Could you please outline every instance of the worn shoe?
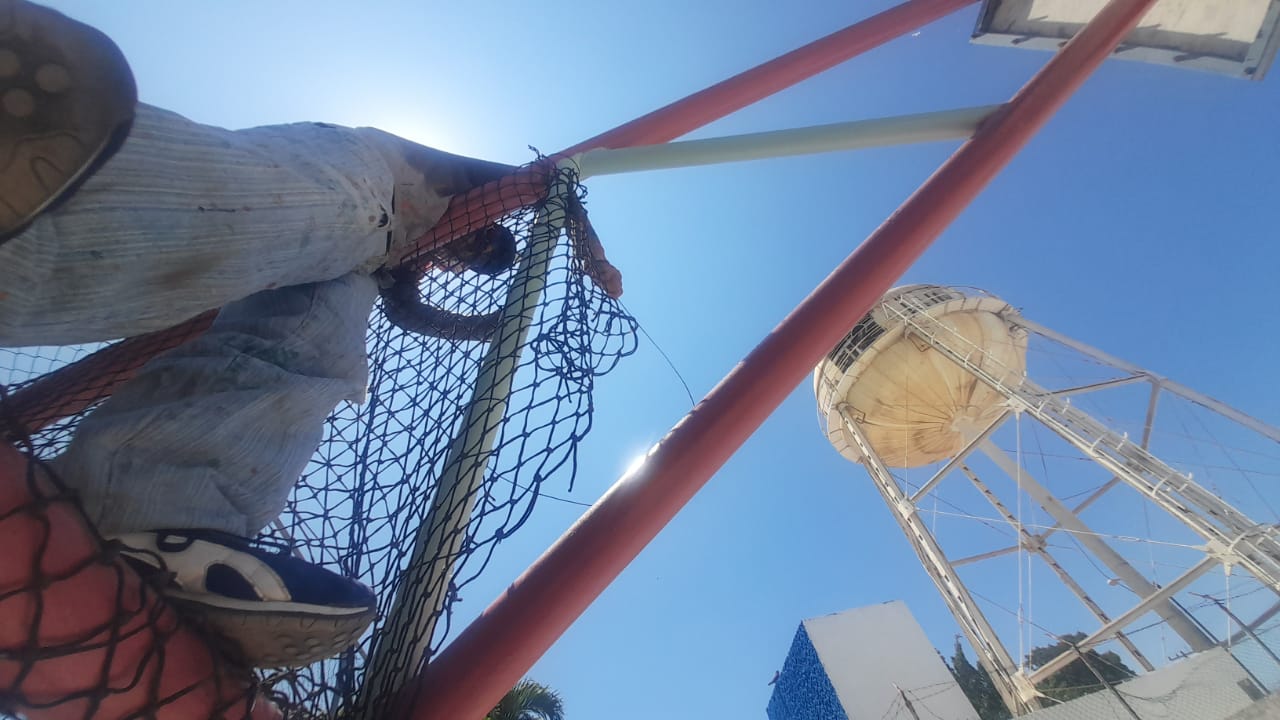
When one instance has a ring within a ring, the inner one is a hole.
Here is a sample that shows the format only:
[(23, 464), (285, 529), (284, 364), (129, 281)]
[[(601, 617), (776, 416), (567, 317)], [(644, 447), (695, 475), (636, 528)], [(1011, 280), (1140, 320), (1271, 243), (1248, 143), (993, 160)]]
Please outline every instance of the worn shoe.
[(120, 49), (101, 32), (44, 7), (21, 0), (0, 0), (0, 244), (19, 233), (43, 210), (66, 195), (121, 146), (132, 122), (137, 98), (134, 78)]
[(166, 596), (181, 608), (201, 617), (208, 625), (240, 646), (245, 661), (256, 667), (299, 667), (337, 654), (353, 645), (376, 616), (375, 594), (361, 584), (287, 554), (257, 547), (246, 539), (212, 530), (160, 530), (116, 536), (121, 554), (145, 575), (169, 574)]

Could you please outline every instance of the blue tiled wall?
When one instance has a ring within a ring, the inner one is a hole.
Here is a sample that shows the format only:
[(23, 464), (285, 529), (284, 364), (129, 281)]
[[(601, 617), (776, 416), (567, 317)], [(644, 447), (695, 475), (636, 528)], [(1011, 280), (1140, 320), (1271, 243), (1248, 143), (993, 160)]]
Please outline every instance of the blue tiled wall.
[(833, 686), (802, 623), (798, 630), (774, 688), (767, 710), (768, 720), (849, 720), (837, 697)]

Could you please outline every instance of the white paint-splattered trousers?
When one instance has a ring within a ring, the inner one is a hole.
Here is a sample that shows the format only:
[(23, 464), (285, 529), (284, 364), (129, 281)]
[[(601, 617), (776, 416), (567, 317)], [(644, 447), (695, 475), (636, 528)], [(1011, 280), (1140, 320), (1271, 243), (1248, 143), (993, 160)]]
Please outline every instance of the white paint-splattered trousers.
[(55, 471), (79, 493), (90, 516), (106, 534), (161, 528), (211, 528), (251, 536), (276, 517), (320, 438), (324, 419), (342, 399), (362, 400), (367, 380), (365, 323), (378, 289), (367, 273), (387, 251), (393, 217), (393, 174), (365, 131), (308, 123), (233, 131), (199, 125), (167, 111), (141, 106), (131, 135), (120, 151), (64, 204), (41, 217), (23, 234), (0, 247), (0, 346), (50, 345), (106, 340), (169, 327), (212, 308), (224, 307), (208, 333), (153, 361), (84, 420), (68, 449), (55, 460)]

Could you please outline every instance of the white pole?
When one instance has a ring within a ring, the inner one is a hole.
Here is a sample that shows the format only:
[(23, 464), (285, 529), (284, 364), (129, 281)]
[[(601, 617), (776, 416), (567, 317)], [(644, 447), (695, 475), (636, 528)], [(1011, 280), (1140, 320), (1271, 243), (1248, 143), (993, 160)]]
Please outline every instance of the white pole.
[(913, 504), (917, 504), (940, 483), (942, 479), (957, 467), (961, 465), (972, 452), (977, 449), (978, 445), (989, 437), (1005, 422), (1012, 413), (1007, 409), (989, 423), (986, 429), (970, 438), (966, 446), (957, 453), (909, 498)]
[(935, 141), (965, 139), (971, 136), (983, 120), (1002, 106), (990, 105), (953, 110), (710, 139), (676, 142), (619, 149), (600, 149), (588, 151), (571, 158), (582, 178), (603, 175), (703, 165)]
[[(1024, 468), (1020, 467), (1013, 458), (987, 439), (980, 444), (980, 450), (1010, 477), (1019, 477), (1021, 488), (1047, 512), (1066, 531), (1072, 533), (1077, 541), (1139, 596), (1155, 596), (1159, 589), (1154, 585), (1080, 518), (1069, 510), (1065, 505)], [(1211, 648), (1215, 643), (1176, 604), (1168, 601), (1154, 604), (1149, 609), (1164, 619), (1175, 632), (1196, 652)]]
[(1024, 327), (1028, 331), (1036, 333), (1127, 372), (1145, 375), (1162, 388), (1245, 426), (1274, 441), (1280, 442), (1280, 429), (1246, 414), (1211, 397), (1162, 376), (1157, 375), (1072, 338), (1068, 337), (1040, 324), (1019, 316), (1011, 319), (1014, 324)]
[(415, 540), (413, 552), (372, 658), (367, 666), (363, 688), (365, 717), (379, 717), (379, 701), (389, 698), (414, 675), (429, 646), (439, 618), (445, 606), (453, 574), (482, 484), (490, 455), (507, 407), (507, 403), (519, 359), (546, 283), (546, 275), (554, 246), (567, 217), (564, 196), (573, 191), (563, 179), (557, 179), (550, 188), (548, 205), (539, 212), (531, 232), (529, 246), (509, 289), (497, 331), (483, 360), (464, 421), (445, 458), (436, 494)]
[(982, 665), (987, 671), (1006, 706), (1012, 710), (1030, 711), (1040, 708), (1040, 693), (1019, 670), (980, 607), (968, 591), (915, 506), (905, 494), (879, 456), (875, 452), (845, 403), (839, 403), (837, 410), (845, 428), (864, 459), (864, 465), (900, 527), (906, 535), (927, 573), (934, 582)]
[[(1077, 643), (1078, 646), (1089, 647), (1105, 641), (1142, 616), (1153, 611), (1153, 606), (1167, 601), (1207, 572), (1220, 564), (1219, 560), (1212, 556), (1205, 556), (1198, 563), (1167, 585), (1163, 586), (1129, 610), (1114, 618), (1092, 634)], [(1074, 657), (1070, 651), (1065, 651), (1057, 657), (1049, 661), (1031, 673), (1029, 680), (1033, 683), (1037, 683), (1048, 677), (1072, 661)]]

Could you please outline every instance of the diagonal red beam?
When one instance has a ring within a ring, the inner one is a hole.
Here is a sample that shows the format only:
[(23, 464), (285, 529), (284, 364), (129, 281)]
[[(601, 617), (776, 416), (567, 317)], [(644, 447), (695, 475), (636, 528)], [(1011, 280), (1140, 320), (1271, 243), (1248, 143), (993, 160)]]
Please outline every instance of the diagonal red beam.
[(978, 0), (910, 0), (698, 92), (564, 150), (561, 157), (599, 148), (620, 148), (668, 142), (737, 111), (962, 8), (974, 4)]
[[(964, 7), (975, 4), (978, 0), (908, 0), (903, 3), (631, 121), (579, 143), (552, 156), (552, 160), (599, 148), (618, 148), (666, 142), (691, 132)], [(454, 200), (432, 231), (420, 238), (407, 256), (416, 255), (465, 234), (457, 228), (471, 228), (500, 219), (503, 214), (517, 210), (523, 206), (499, 192), (498, 183), (505, 180), (490, 183)], [(476, 207), (490, 209), (489, 218), (479, 217)]]
[[(582, 149), (660, 142), (688, 132), (976, 0), (913, 0), (748, 72), (565, 151), (557, 158)], [(111, 385), (100, 382), (105, 374), (115, 383), (124, 381), (152, 354), (151, 350), (202, 332), (209, 318), (203, 317), (155, 336), (127, 341), (31, 386), (18, 400), (28, 424), (41, 426), (69, 412), (80, 410), (109, 393)], [(30, 688), (54, 700), (69, 690), (54, 679), (80, 676), (95, 664), (115, 672), (139, 672), (155, 678), (153, 688), (187, 681), (195, 683), (181, 691), (187, 699), (202, 703), (232, 702), (244, 686), (234, 682), (210, 688), (212, 672), (199, 641), (192, 642), (180, 631), (163, 644), (168, 660), (165, 670), (153, 669), (148, 656), (126, 653), (102, 658), (92, 654), (76, 655), (77, 671), (67, 674), (70, 665), (38, 664), (42, 680)], [(547, 165), (529, 167), (455, 200), (432, 233), (419, 240), (408, 256), (434, 248), (534, 201), (545, 192)], [(89, 603), (117, 596), (107, 585), (114, 578), (132, 588), (140, 581), (125, 567), (105, 572), (78, 571), (66, 587)], [(35, 501), (18, 478), (30, 467), (8, 447), (0, 447), (0, 492), (15, 493), (13, 500), (20, 503)], [(92, 538), (70, 518), (54, 521), (38, 503), (33, 510), (38, 526), (56, 529), (68, 548), (80, 541), (87, 550), (94, 547)], [(23, 582), (23, 552), (39, 553), (45, 545), (38, 538), (14, 538), (14, 562), (1, 564), (0, 574), (14, 573), (13, 581)], [(118, 709), (129, 708), (135, 697), (127, 693), (116, 698)], [(62, 611), (72, 606), (64, 597), (49, 604)], [(62, 717), (61, 712), (32, 711), (32, 716)], [(115, 709), (102, 708), (97, 715), (114, 717)], [(208, 706), (193, 714), (208, 715), (215, 707)], [(253, 713), (270, 712), (269, 707), (260, 704)], [(172, 706), (181, 714), (195, 708)], [(146, 647), (129, 645), (130, 652)], [(168, 612), (156, 604), (157, 612)]]
[[(552, 160), (599, 147), (615, 148), (663, 142), (679, 137), (965, 6), (974, 4), (978, 0), (909, 0), (904, 3), (576, 145), (553, 156)], [(398, 253), (391, 264), (407, 262), (538, 201), (546, 194), (552, 163), (536, 163), (454, 198), (434, 228)], [(131, 343), (82, 364), (63, 369), (56, 386), (52, 383), (30, 388), (23, 396), (24, 415), (30, 415), (42, 426), (55, 422), (109, 395), (114, 388), (131, 378), (140, 366), (173, 344), (158, 343), (145, 349)], [(180, 342), (200, 334), (208, 325), (207, 317), (153, 335), (157, 338)], [(109, 385), (101, 384), (95, 373), (111, 375), (115, 380)], [(604, 287), (610, 284), (606, 278), (596, 278)], [(621, 291), (606, 287), (614, 295)]]
[(813, 368), (997, 174), (1114, 49), (1157, 0), (1113, 0), (894, 213), (713, 390), (653, 448), (643, 466), (623, 478), (427, 667), (400, 698), (411, 720), (453, 720), (483, 717), (727, 460)]
[(15, 442), (19, 440), (15, 428), (23, 435), (32, 435), (58, 421), (84, 411), (108, 396), (130, 379), (152, 358), (202, 334), (212, 323), (217, 311), (209, 311), (186, 322), (168, 329), (126, 339), (101, 349), (77, 361), (44, 375), (14, 392), (5, 401), (6, 421), (12, 423), (11, 427), (0, 430), (0, 439)]

